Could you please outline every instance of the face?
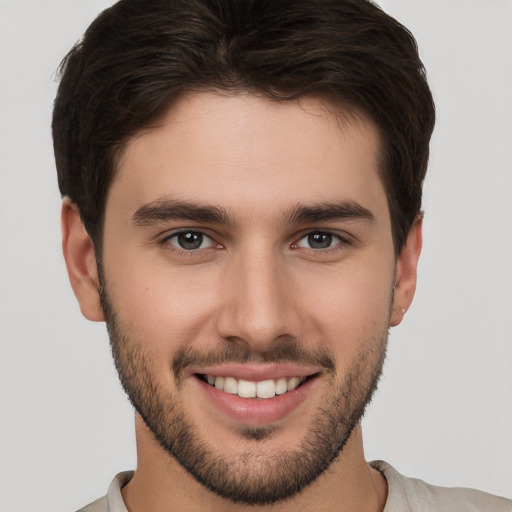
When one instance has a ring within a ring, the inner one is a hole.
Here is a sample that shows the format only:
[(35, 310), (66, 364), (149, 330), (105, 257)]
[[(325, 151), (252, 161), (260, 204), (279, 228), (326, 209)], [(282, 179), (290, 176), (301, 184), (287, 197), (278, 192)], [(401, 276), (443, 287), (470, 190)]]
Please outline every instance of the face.
[(389, 324), (397, 322), (392, 292), (400, 273), (400, 259), (394, 253), (386, 194), (378, 174), (379, 139), (374, 124), (361, 117), (339, 117), (322, 101), (276, 102), (248, 95), (226, 96), (203, 93), (184, 98), (170, 110), (160, 125), (129, 141), (107, 199), (101, 272), (102, 304), (121, 381), (140, 415), (162, 447), (207, 488), (235, 502), (266, 504), (289, 497), (308, 485), (336, 459), (359, 420), (381, 373)]

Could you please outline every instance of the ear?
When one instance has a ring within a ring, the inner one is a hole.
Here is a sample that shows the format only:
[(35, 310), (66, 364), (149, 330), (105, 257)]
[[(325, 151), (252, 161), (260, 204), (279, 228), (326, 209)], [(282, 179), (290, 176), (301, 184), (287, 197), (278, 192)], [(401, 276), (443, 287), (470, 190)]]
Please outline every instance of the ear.
[(422, 218), (418, 217), (410, 230), (404, 245), (397, 260), (395, 275), (395, 286), (393, 306), (390, 325), (393, 327), (401, 323), (405, 314), (409, 308), (412, 302), (415, 293), (417, 280), (417, 268), (422, 246)]
[(93, 244), (83, 225), (76, 205), (66, 198), (63, 203), (61, 214), (62, 242), (63, 252), (71, 285), (75, 295), (78, 300), (82, 314), (91, 321), (103, 321), (104, 317), (100, 303), (98, 274), (95, 254)]

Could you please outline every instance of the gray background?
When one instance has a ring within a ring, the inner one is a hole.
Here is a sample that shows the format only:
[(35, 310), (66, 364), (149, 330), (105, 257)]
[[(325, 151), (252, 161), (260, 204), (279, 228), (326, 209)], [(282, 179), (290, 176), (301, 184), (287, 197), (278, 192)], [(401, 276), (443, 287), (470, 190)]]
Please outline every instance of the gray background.
[[(417, 37), (437, 103), (438, 116), (425, 199), (425, 244), (416, 299), (402, 326), (392, 330), (390, 353), (380, 389), (365, 419), (367, 458), (385, 458), (403, 473), (443, 485), (472, 486), (512, 498), (512, 200), (512, 2), (508, 0), (382, 0), (381, 5), (411, 29)], [(121, 390), (111, 362), (104, 325), (88, 323), (81, 316), (67, 281), (60, 249), (59, 199), (49, 132), (50, 110), (56, 88), (53, 76), (61, 58), (107, 2), (88, 0), (3, 0), (0, 9), (0, 512), (71, 511), (103, 494), (115, 472), (135, 467), (133, 413)]]

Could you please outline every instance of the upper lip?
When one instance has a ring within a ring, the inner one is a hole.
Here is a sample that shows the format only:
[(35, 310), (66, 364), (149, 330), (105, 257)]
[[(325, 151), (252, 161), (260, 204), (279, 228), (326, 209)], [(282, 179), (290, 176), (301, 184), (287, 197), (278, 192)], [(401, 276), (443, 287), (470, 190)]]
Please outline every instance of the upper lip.
[(267, 380), (276, 380), (284, 377), (288, 378), (293, 377), (307, 377), (319, 373), (320, 369), (318, 368), (285, 363), (283, 364), (267, 363), (246, 363), (244, 364), (225, 364), (208, 367), (204, 367), (190, 368), (187, 372), (189, 376), (198, 374), (227, 377), (232, 377), (238, 380), (244, 380), (256, 382)]

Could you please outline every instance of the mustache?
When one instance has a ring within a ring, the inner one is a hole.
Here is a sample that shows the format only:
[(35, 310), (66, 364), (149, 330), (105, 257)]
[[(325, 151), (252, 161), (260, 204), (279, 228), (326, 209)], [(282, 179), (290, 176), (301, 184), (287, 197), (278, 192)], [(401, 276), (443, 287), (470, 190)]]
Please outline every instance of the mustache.
[(263, 352), (251, 351), (249, 347), (231, 343), (201, 351), (192, 347), (185, 347), (178, 350), (173, 358), (172, 369), (176, 382), (180, 382), (184, 371), (189, 367), (214, 366), (229, 363), (233, 364), (256, 363), (262, 364), (269, 363), (298, 363), (307, 366), (317, 366), (330, 373), (335, 372), (335, 365), (334, 358), (331, 352), (322, 347), (313, 349), (307, 348), (300, 344), (298, 340), (292, 339), (277, 343), (268, 350)]

